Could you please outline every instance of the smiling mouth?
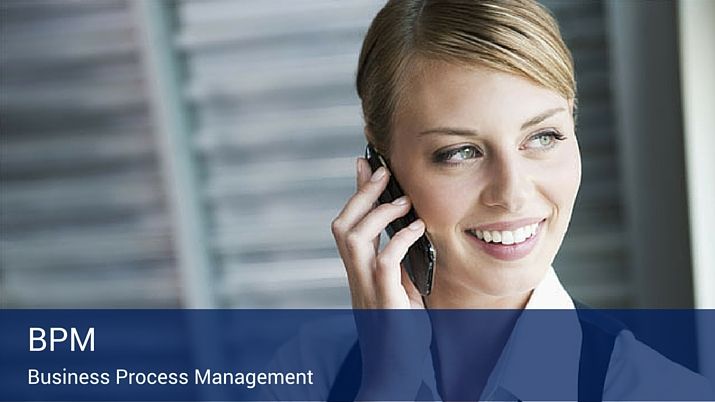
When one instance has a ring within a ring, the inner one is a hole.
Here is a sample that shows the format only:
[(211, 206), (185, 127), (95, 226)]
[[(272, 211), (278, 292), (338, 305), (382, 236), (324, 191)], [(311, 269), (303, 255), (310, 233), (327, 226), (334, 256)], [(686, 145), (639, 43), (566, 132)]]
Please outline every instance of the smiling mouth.
[(466, 231), (470, 234), (485, 243), (507, 245), (515, 245), (525, 242), (537, 234), (540, 224), (544, 221), (540, 222), (518, 228), (514, 230), (478, 230), (472, 229)]

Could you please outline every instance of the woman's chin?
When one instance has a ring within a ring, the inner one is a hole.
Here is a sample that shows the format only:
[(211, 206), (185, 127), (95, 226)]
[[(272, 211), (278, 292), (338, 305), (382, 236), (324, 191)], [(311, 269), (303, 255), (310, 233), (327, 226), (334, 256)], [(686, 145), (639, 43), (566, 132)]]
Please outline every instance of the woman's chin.
[[(480, 263), (473, 262), (468, 264), (455, 264), (446, 272), (440, 272), (439, 266), (435, 272), (435, 292), (439, 292), (440, 287), (450, 288), (446, 294), (460, 295), (460, 299), (474, 295), (480, 295), (492, 298), (519, 298), (530, 292), (540, 283), (550, 264), (525, 263), (509, 263), (503, 264), (480, 261)], [(450, 278), (461, 278), (455, 283), (451, 283)], [(441, 273), (443, 277), (439, 279)]]

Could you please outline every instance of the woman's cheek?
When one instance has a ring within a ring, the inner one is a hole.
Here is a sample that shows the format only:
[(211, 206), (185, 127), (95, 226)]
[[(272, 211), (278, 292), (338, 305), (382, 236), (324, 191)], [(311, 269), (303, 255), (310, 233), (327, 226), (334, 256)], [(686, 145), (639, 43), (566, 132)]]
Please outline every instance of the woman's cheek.
[(581, 179), (581, 166), (578, 148), (575, 146), (567, 152), (563, 154), (558, 163), (553, 165), (549, 172), (550, 180), (549, 179), (552, 197), (556, 202), (561, 214), (570, 217), (580, 185)]
[(449, 182), (434, 180), (425, 180), (424, 185), (416, 186), (411, 198), (415, 209), (419, 217), (425, 221), (427, 229), (433, 236), (440, 236), (447, 230), (449, 230), (459, 223), (466, 212), (469, 208), (468, 194), (464, 191), (464, 187)]
[(564, 184), (565, 197), (573, 204), (579, 189), (581, 181), (581, 166), (580, 153), (577, 145), (574, 141), (571, 145), (567, 160), (565, 163), (566, 167), (563, 170), (561, 179)]

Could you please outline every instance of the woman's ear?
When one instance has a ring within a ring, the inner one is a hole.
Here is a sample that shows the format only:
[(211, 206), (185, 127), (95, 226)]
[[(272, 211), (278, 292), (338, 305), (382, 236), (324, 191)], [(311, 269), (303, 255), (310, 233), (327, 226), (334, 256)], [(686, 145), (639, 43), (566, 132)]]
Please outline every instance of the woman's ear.
[(387, 158), (386, 154), (388, 151), (389, 145), (384, 143), (384, 138), (378, 138), (368, 124), (365, 124), (364, 129), (363, 128), (366, 141), (368, 144), (372, 145), (375, 150), (384, 157)]

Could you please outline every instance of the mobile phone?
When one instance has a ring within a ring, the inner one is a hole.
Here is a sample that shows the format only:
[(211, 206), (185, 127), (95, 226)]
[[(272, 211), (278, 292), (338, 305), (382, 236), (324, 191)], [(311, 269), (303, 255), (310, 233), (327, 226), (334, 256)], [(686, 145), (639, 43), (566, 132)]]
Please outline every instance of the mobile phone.
[[(401, 263), (413, 283), (422, 296), (430, 295), (432, 289), (436, 257), (436, 252), (426, 232), (416, 242), (412, 244)], [(379, 203), (389, 203), (405, 194), (396, 180), (394, 175), (390, 174), (389, 181), (385, 190), (379, 197)], [(416, 220), (418, 218), (413, 207), (405, 216), (398, 218), (389, 224), (386, 229), (387, 234), (391, 238), (398, 232)], [(365, 151), (365, 157), (369, 163), (373, 172), (382, 167), (390, 171), (388, 163), (369, 143)]]

